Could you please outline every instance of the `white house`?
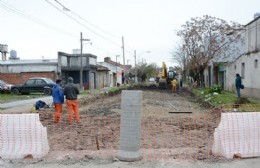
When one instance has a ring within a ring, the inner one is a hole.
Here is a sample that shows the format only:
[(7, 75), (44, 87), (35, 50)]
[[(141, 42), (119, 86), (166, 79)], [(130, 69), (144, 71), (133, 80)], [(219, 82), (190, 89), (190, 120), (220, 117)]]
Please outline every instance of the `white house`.
[(108, 78), (108, 83), (110, 87), (116, 86), (117, 84), (117, 83), (121, 85), (122, 83), (123, 71), (123, 67), (122, 69), (121, 64), (116, 62), (112, 61), (110, 57), (106, 57), (105, 59), (104, 57), (104, 62), (98, 62), (97, 64), (101, 65), (109, 69), (111, 71), (107, 72), (109, 73)]
[(245, 53), (244, 46), (244, 31), (239, 30), (238, 34), (241, 37), (231, 41), (227, 38), (226, 41), (223, 46), (227, 47), (228, 44), (228, 49), (222, 52), (217, 56), (209, 61), (208, 67), (204, 71), (204, 77), (205, 85), (208, 86), (219, 85), (224, 89), (226, 89), (235, 82), (232, 80), (236, 77), (232, 74), (234, 73), (232, 67), (233, 62), (239, 57)]
[(258, 16), (252, 21), (245, 26), (245, 30), (241, 31), (240, 33), (244, 42), (238, 42), (234, 41), (229, 44), (231, 48), (232, 47), (236, 49), (231, 52), (225, 53), (225, 54), (211, 60), (208, 67), (204, 72), (204, 79), (206, 86), (211, 86), (215, 84), (222, 85), (223, 89), (235, 92), (235, 77), (236, 73), (240, 74), (242, 78), (242, 82), (245, 86), (245, 89), (241, 91), (242, 95), (249, 97), (255, 97), (260, 98), (260, 78), (258, 77), (260, 74), (259, 59), (260, 61), (260, 17)]
[[(233, 69), (233, 78), (237, 72), (238, 73), (240, 74), (242, 78), (242, 82), (245, 86), (245, 89), (240, 93), (249, 97), (255, 97), (260, 98), (260, 67), (259, 63), (260, 59), (260, 17), (258, 16), (252, 21), (246, 25), (245, 26), (245, 54), (237, 58), (233, 63), (231, 69)], [(228, 90), (233, 90), (234, 88), (234, 84), (228, 86)]]

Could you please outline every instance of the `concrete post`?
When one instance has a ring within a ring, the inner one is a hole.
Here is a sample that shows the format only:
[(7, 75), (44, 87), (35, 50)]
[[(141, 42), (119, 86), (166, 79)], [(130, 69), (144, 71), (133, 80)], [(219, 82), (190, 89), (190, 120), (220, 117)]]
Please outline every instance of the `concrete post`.
[(134, 161), (141, 160), (142, 158), (140, 150), (141, 128), (141, 123), (142, 101), (142, 91), (134, 91), (124, 90), (122, 91), (121, 102), (121, 113), (120, 134), (120, 147), (119, 152), (117, 156), (118, 159), (124, 161)]

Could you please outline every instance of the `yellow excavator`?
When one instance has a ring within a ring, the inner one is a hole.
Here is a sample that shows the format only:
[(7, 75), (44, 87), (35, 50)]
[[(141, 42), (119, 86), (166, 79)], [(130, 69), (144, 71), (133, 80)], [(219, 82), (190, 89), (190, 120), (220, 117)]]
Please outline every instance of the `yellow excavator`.
[(162, 69), (160, 73), (158, 74), (159, 80), (159, 88), (164, 89), (172, 88), (171, 87), (171, 82), (174, 78), (175, 74), (172, 67), (169, 68), (169, 72), (168, 73), (167, 67), (165, 63), (166, 62), (162, 62)]

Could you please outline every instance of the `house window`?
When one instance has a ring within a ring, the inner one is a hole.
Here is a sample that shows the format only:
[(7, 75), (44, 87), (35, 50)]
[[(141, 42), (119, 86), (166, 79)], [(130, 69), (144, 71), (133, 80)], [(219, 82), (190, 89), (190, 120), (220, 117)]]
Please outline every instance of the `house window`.
[(257, 68), (258, 66), (258, 60), (256, 58), (254, 62), (254, 67)]
[(242, 63), (241, 66), (241, 77), (244, 78), (245, 78), (245, 63)]

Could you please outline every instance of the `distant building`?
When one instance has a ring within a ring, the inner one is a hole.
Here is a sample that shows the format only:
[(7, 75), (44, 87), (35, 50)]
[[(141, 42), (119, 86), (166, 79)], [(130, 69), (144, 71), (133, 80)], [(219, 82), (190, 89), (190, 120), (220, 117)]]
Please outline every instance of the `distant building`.
[[(81, 54), (70, 54), (62, 52), (58, 52), (58, 59), (46, 59), (24, 60), (15, 59), (5, 60), (0, 60), (0, 79), (2, 79), (9, 83), (14, 84), (22, 84), (27, 80), (32, 77), (46, 77), (51, 79), (55, 81), (56, 79), (60, 78), (66, 83), (69, 76), (74, 77), (74, 83), (80, 85), (80, 71), (82, 67), (83, 73), (83, 85), (85, 89), (92, 89), (101, 88), (109, 86), (108, 78), (109, 74), (108, 75), (109, 70), (108, 68), (97, 64), (96, 59), (97, 61), (97, 56), (90, 54), (82, 54), (82, 65), (81, 62)], [(12, 58), (15, 58), (14, 54)]]
[[(97, 56), (90, 54), (82, 54), (82, 56), (79, 54), (70, 54), (62, 52), (58, 52), (58, 72), (60, 76), (60, 78), (64, 81), (66, 81), (69, 76), (73, 77), (74, 81), (74, 83), (80, 84), (80, 71), (82, 67), (83, 73), (83, 86), (93, 89), (97, 88), (97, 60)], [(82, 60), (82, 65), (81, 62), (81, 58)]]
[(45, 59), (47, 60), (41, 59), (37, 59), (33, 60), (10, 60), (0, 61), (0, 79), (2, 79), (9, 83), (14, 84), (21, 84), (25, 82), (28, 79), (32, 77), (46, 77), (55, 80), (57, 77), (57, 69), (58, 63), (57, 59)]
[(108, 78), (108, 82), (110, 87), (117, 86), (117, 84), (123, 84), (124, 71), (123, 67), (124, 67), (123, 65), (117, 62), (113, 61), (112, 61), (110, 57), (105, 57), (104, 60), (104, 62), (98, 62), (98, 64), (108, 68), (110, 70), (109, 73)]

